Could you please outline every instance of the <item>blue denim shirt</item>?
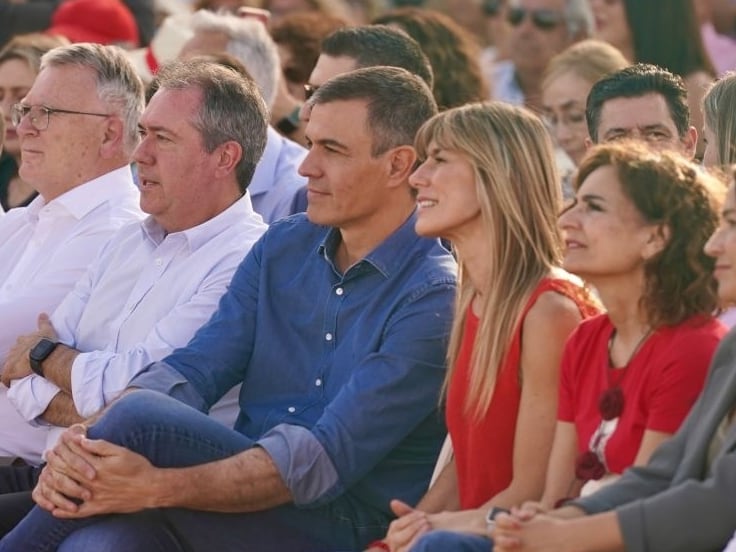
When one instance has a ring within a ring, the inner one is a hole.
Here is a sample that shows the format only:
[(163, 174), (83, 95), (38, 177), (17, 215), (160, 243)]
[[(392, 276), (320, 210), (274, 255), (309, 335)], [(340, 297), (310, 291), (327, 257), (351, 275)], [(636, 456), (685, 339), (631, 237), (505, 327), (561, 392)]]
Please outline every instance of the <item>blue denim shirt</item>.
[(445, 431), (442, 416), (437, 410), (438, 392), (445, 373), (445, 357), (456, 284), (456, 265), (450, 253), (435, 240), (420, 238), (414, 233), (414, 215), (365, 258), (341, 274), (333, 261), (340, 238), (339, 231), (311, 224), (302, 213), (274, 223), (242, 262), (212, 319), (200, 329), (186, 347), (178, 350), (134, 379), (131, 385), (161, 390), (205, 411), (236, 383), (243, 381), (240, 397), (241, 411), (234, 428), (257, 442), (272, 456), (298, 507), (319, 507), (336, 500), (346, 501), (350, 512), (367, 511), (389, 516), (388, 501), (396, 496), (414, 504), (424, 493)]

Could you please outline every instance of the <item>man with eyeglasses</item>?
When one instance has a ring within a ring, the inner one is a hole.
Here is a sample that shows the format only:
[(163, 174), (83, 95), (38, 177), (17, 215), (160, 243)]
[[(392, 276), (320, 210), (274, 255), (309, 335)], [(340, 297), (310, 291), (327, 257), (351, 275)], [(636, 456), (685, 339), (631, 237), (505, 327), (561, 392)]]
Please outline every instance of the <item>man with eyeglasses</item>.
[[(81, 277), (107, 241), (119, 228), (142, 218), (138, 194), (129, 165), (129, 157), (138, 139), (136, 125), (143, 106), (143, 87), (121, 49), (97, 45), (75, 45), (52, 50), (42, 58), (41, 71), (25, 98), (13, 107), (12, 116), (20, 140), (22, 160), (19, 170), (21, 176), (41, 193), (29, 206), (10, 210), (0, 220), (0, 367), (5, 363), (8, 353), (18, 336), (36, 331), (38, 313), (53, 311)], [(46, 436), (40, 430), (36, 437), (26, 434), (9, 434), (0, 439), (0, 456), (19, 456), (42, 447)], [(8, 388), (1, 386), (0, 391), (0, 416), (4, 429), (26, 423), (7, 399)]]
[(592, 14), (587, 0), (509, 0), (505, 13), (507, 21), (511, 27), (508, 37), (508, 45), (509, 59), (496, 62), (493, 71), (494, 93), (495, 99), (515, 104), (523, 104), (538, 112), (541, 111), (541, 82), (544, 71), (552, 57), (573, 43), (590, 36), (593, 24)]

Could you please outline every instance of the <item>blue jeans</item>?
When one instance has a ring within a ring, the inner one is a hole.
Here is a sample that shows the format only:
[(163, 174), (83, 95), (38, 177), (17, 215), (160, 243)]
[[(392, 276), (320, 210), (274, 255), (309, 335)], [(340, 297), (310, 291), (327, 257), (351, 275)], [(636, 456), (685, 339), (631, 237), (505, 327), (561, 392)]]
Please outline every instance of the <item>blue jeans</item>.
[(485, 537), (454, 532), (437, 530), (429, 532), (420, 538), (415, 545), (411, 548), (411, 552), (492, 552), (493, 548), (493, 541)]
[[(79, 520), (58, 520), (37, 506), (0, 542), (0, 552), (68, 551), (81, 552), (104, 551), (169, 552), (226, 551), (230, 550), (316, 552), (358, 550), (361, 544), (381, 535), (386, 528), (386, 521), (377, 516), (375, 526), (366, 526), (364, 518), (360, 529), (355, 528), (354, 509), (338, 500), (325, 506), (308, 509), (287, 505), (255, 513), (227, 514), (177, 509), (148, 510), (130, 515), (97, 516)], [(136, 391), (117, 401), (89, 431), (90, 438), (110, 441), (143, 455), (158, 467), (187, 467), (226, 458), (252, 447), (253, 441), (174, 399), (151, 391)]]

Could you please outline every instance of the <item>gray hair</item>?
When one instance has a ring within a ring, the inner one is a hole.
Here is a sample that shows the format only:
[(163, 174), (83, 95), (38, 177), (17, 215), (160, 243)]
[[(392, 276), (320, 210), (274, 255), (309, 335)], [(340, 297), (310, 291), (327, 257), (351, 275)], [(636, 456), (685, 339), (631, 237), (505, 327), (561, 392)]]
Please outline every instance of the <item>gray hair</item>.
[(225, 142), (234, 141), (242, 146), (242, 156), (234, 169), (240, 190), (245, 193), (254, 173), (255, 168), (265, 149), (267, 134), (268, 111), (264, 101), (255, 83), (233, 70), (205, 59), (193, 59), (184, 61), (175, 61), (165, 65), (153, 80), (157, 89), (178, 90), (197, 88), (202, 92), (202, 100), (200, 109), (192, 123), (200, 133), (205, 150), (210, 153)]
[(569, 36), (575, 38), (581, 34), (585, 37), (590, 37), (594, 30), (594, 18), (588, 0), (567, 0), (565, 9), (566, 19)]
[(113, 45), (106, 46), (89, 43), (78, 43), (55, 48), (42, 56), (40, 70), (49, 67), (74, 66), (91, 69), (96, 76), (98, 98), (105, 104), (109, 110), (121, 118), (124, 126), (124, 149), (129, 156), (139, 141), (137, 127), (139, 119), (144, 107), (144, 86), (123, 49)]
[(375, 157), (393, 148), (404, 145), (413, 145), (416, 133), (423, 123), (437, 113), (437, 106), (431, 91), (424, 80), (402, 68), (383, 66), (376, 66), (359, 69), (336, 76), (317, 89), (308, 102), (312, 106), (338, 101), (364, 100), (367, 104), (367, 122), (372, 134), (372, 143), (371, 154)]
[(244, 65), (257, 84), (269, 108), (273, 105), (276, 95), (278, 82), (281, 69), (277, 46), (263, 24), (255, 19), (241, 18), (231, 14), (200, 10), (193, 14), (191, 21), (191, 28), (195, 31), (224, 33), (229, 39), (225, 51), (233, 56)]

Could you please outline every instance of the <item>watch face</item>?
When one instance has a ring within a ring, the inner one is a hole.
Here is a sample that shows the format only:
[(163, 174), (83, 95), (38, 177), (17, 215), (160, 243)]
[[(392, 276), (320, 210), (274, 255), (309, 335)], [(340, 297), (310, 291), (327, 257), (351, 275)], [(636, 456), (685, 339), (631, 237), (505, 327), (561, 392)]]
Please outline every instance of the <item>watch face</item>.
[(48, 339), (44, 338), (39, 341), (31, 350), (29, 355), (31, 359), (39, 362), (45, 360), (57, 346), (57, 342), (52, 341)]

